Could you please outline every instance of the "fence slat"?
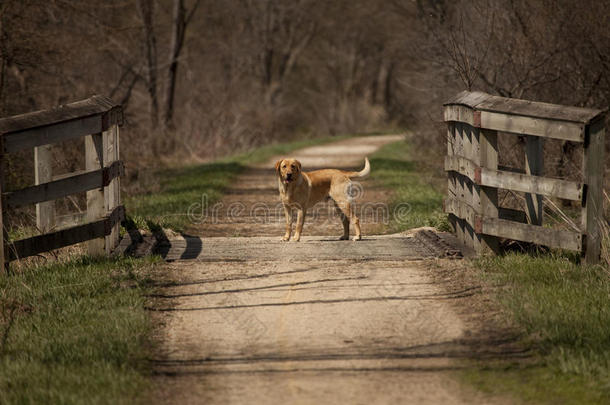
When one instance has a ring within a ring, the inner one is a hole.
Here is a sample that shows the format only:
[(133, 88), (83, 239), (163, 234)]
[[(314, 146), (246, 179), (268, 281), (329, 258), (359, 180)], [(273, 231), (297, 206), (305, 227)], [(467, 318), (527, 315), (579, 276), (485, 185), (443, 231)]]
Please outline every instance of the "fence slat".
[[(103, 161), (103, 141), (102, 132), (85, 136), (85, 162), (87, 171), (101, 170)], [(101, 188), (87, 191), (87, 222), (93, 222), (97, 221), (104, 216), (105, 212), (104, 197), (104, 189)], [(104, 252), (105, 242), (103, 237), (90, 240), (87, 244), (87, 250), (90, 255), (95, 256), (102, 255)]]
[(473, 178), (477, 184), (489, 187), (501, 188), (528, 193), (539, 194), (575, 201), (580, 201), (582, 198), (583, 184), (570, 181), (542, 177), (499, 170), (495, 170), (479, 167), (475, 163), (463, 158), (446, 156), (445, 160), (445, 170), (458, 172), (465, 176)]
[[(103, 187), (108, 184), (111, 180), (121, 175), (124, 171), (123, 163), (119, 161), (114, 163), (109, 167), (102, 169), (81, 173), (68, 177), (25, 188), (20, 190), (4, 194), (7, 205), (13, 208), (36, 203), (53, 200), (77, 193)], [(55, 224), (53, 220), (53, 226), (44, 228), (39, 227), (39, 229), (51, 230)], [(36, 205), (42, 205), (47, 203), (45, 203)]]
[(583, 159), (584, 177), (586, 186), (586, 194), (583, 199), (582, 216), (582, 223), (583, 229), (586, 233), (585, 242), (582, 248), (585, 254), (585, 261), (590, 264), (595, 264), (600, 260), (602, 233), (601, 235), (601, 221), (603, 221), (603, 183), (605, 142), (604, 133), (605, 129), (604, 120), (600, 119), (593, 123), (588, 128), (587, 139), (585, 143), (585, 149)]
[[(51, 144), (35, 147), (34, 152), (35, 184), (38, 185), (51, 181), (52, 177), (52, 157)], [(55, 217), (55, 202), (44, 199), (39, 201), (35, 199), (28, 203), (40, 203), (36, 205), (36, 222), (38, 230), (42, 233), (48, 232), (54, 228), (56, 224)], [(13, 197), (16, 193), (11, 193), (6, 196), (6, 203), (10, 206), (15, 207)], [(25, 195), (29, 193), (26, 190)], [(40, 186), (35, 186), (35, 188)]]
[(119, 206), (108, 216), (96, 221), (50, 233), (16, 241), (5, 247), (5, 254), (11, 261), (14, 260), (31, 256), (41, 253), (83, 242), (96, 238), (102, 238), (110, 233), (110, 231), (114, 225), (124, 219), (124, 206)]
[(485, 234), (516, 240), (544, 245), (549, 247), (576, 250), (580, 250), (582, 241), (582, 236), (579, 232), (568, 231), (542, 227), (537, 225), (523, 224), (502, 219), (488, 218), (479, 218), (480, 223), (476, 225), (480, 231)]
[[(491, 171), (496, 171), (498, 167), (498, 155), (497, 132), (485, 129), (480, 129), (479, 146), (480, 150), (478, 163), (483, 169)], [(481, 182), (480, 189), (480, 215), (492, 218), (498, 218), (499, 214), (498, 196), (498, 192), (497, 188), (488, 186)], [(479, 235), (480, 243), (480, 249), (484, 252), (499, 253), (499, 242), (497, 238), (486, 234)]]

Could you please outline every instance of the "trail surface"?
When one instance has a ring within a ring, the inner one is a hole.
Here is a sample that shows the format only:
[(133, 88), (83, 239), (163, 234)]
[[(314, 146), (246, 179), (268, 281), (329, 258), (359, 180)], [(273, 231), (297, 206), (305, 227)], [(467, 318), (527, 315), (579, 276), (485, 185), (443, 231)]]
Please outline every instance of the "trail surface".
[[(462, 388), (452, 377), (452, 371), (462, 367), (464, 358), (505, 356), (511, 353), (478, 329), (481, 322), (470, 305), (479, 288), (432, 276), (440, 266), (461, 261), (440, 259), (451, 251), (443, 236), (426, 231), (417, 235), (373, 235), (384, 230), (383, 215), (375, 214), (363, 221), (363, 242), (337, 241), (342, 229), (331, 208), (322, 207), (307, 218), (301, 243), (281, 242), (283, 214), (275, 208), (279, 199), (272, 161), (249, 170), (235, 182), (211, 220), (209, 215), (189, 230), (193, 237), (171, 236), (158, 249), (170, 261), (163, 269), (160, 293), (152, 298), (151, 309), (157, 326), (159, 349), (153, 361), (158, 383), (154, 395), (157, 403), (186, 404), (463, 404), (499, 402)], [(291, 155), (302, 161), (304, 170), (322, 167), (360, 169), (364, 157), (386, 143), (400, 141), (398, 136), (359, 137), (326, 145), (302, 149)], [(364, 181), (360, 204), (386, 202), (388, 193)]]

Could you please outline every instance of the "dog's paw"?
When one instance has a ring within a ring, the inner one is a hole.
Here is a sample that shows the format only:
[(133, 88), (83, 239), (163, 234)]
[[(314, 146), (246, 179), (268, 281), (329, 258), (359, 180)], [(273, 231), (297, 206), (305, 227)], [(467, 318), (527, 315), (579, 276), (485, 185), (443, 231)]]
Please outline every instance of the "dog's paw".
[(354, 241), (358, 241), (362, 239), (363, 238), (359, 235), (355, 236), (351, 239)]
[(288, 241), (290, 240), (290, 236), (284, 236), (283, 238), (282, 236), (282, 241)]
[(347, 240), (349, 239), (349, 235), (343, 235), (338, 239), (341, 240)]
[(293, 237), (292, 240), (294, 242), (299, 242), (300, 240), (300, 236), (296, 237)]

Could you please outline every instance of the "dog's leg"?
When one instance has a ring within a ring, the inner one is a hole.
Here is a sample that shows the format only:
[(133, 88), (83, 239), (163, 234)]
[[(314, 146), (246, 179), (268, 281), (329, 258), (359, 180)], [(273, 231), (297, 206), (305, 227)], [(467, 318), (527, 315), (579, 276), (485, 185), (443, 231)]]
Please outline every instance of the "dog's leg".
[(283, 241), (288, 241), (290, 238), (292, 230), (292, 212), (289, 206), (288, 206), (284, 204), (283, 206), (285, 214), (286, 224), (285, 230), (285, 234), (283, 238)]
[(339, 206), (336, 201), (333, 200), (337, 214), (338, 214), (342, 222), (343, 226), (343, 235), (338, 239), (342, 240), (346, 240), (349, 239), (349, 228), (350, 222), (348, 217), (344, 214)]
[(306, 209), (304, 208), (298, 208), (297, 211), (297, 222), (296, 227), (295, 234), (293, 238), (293, 241), (299, 241), (301, 235), (305, 217), (306, 213)]
[(359, 219), (354, 213), (352, 205), (348, 201), (343, 203), (339, 204), (340, 209), (342, 210), (344, 215), (348, 218), (348, 226), (350, 221), (354, 225), (355, 234), (352, 239), (355, 241), (361, 240), (361, 231), (359, 223)]

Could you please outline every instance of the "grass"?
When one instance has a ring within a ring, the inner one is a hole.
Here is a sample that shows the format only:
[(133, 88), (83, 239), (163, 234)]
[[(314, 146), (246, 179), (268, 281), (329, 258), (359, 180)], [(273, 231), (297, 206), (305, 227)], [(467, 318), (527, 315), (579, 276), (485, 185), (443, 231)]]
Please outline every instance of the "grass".
[(483, 279), (500, 287), (497, 297), (512, 320), (525, 334), (525, 343), (532, 347), (536, 355), (536, 361), (526, 367), (502, 364), (491, 365), (487, 364), (464, 373), (465, 379), (485, 391), (516, 393), (524, 401), (534, 403), (591, 404), (610, 403), (610, 270), (603, 266), (587, 266), (578, 264), (569, 256), (556, 253), (550, 253), (533, 256), (517, 253), (511, 253), (504, 256), (481, 258), (473, 261)]
[(274, 144), (255, 149), (249, 152), (231, 156), (215, 162), (172, 169), (159, 170), (156, 176), (159, 180), (161, 190), (157, 192), (125, 197), (126, 210), (133, 224), (140, 229), (153, 229), (158, 226), (181, 232), (189, 225), (189, 209), (201, 210), (203, 204), (211, 205), (220, 200), (226, 187), (251, 164), (264, 162), (274, 156), (288, 153), (294, 150), (349, 138), (350, 135), (314, 138), (281, 144)]
[(149, 385), (146, 362), (150, 324), (144, 306), (144, 296), (149, 289), (146, 276), (149, 267), (155, 263), (155, 259), (94, 259), (82, 257), (70, 261), (17, 269), (11, 276), (0, 277), (0, 404), (51, 403), (89, 404), (94, 403), (133, 403)]
[(413, 228), (425, 226), (433, 226), (440, 230), (450, 230), (447, 218), (442, 209), (443, 193), (438, 181), (439, 177), (431, 174), (425, 175), (430, 170), (423, 170), (422, 165), (414, 157), (407, 141), (394, 142), (381, 148), (370, 157), (371, 165), (373, 169), (371, 176), (379, 185), (393, 192), (390, 202), (390, 231), (398, 232)]

